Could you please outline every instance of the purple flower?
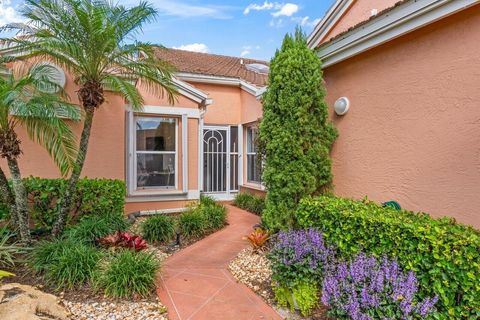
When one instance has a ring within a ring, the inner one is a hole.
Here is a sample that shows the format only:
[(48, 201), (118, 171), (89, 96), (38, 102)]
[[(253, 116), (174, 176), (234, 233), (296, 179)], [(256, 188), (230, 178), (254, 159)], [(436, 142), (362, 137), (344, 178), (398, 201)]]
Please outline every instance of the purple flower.
[(382, 318), (386, 312), (382, 308), (396, 309), (403, 319), (408, 319), (424, 317), (433, 311), (433, 307), (439, 298), (428, 298), (419, 302), (416, 296), (418, 289), (418, 283), (414, 272), (403, 273), (397, 262), (384, 257), (380, 260), (374, 257), (360, 253), (348, 263), (338, 262), (332, 267), (327, 268), (323, 284), (322, 302), (330, 307), (334, 315), (347, 315), (354, 320), (361, 320), (375, 318)]

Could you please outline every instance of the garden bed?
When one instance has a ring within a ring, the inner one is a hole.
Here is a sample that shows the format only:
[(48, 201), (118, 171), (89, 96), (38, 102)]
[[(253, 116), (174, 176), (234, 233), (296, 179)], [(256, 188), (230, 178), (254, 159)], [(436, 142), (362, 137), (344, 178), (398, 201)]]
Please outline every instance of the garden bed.
[(255, 252), (252, 248), (248, 248), (241, 251), (234, 260), (231, 261), (228, 268), (236, 280), (244, 284), (261, 297), (264, 301), (278, 312), (284, 319), (295, 320), (304, 320), (308, 319), (317, 320), (332, 320), (326, 316), (326, 311), (325, 307), (321, 306), (311, 312), (313, 313), (308, 317), (303, 317), (301, 314), (279, 306), (276, 302), (274, 293), (272, 287), (272, 273), (270, 261), (267, 259), (268, 249)]

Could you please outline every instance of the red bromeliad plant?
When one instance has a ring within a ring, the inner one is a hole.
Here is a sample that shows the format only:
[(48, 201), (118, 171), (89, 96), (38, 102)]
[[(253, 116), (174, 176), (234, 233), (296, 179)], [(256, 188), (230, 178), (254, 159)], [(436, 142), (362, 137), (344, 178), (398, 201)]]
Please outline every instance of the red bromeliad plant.
[(103, 246), (109, 248), (127, 248), (132, 249), (136, 251), (141, 251), (147, 248), (147, 243), (141, 236), (137, 235), (133, 235), (127, 232), (122, 231), (118, 231), (114, 233), (99, 239), (99, 243)]
[(261, 228), (256, 228), (254, 231), (247, 236), (245, 237), (247, 241), (248, 240), (254, 251), (257, 251), (262, 248), (270, 237), (269, 233), (265, 230)]

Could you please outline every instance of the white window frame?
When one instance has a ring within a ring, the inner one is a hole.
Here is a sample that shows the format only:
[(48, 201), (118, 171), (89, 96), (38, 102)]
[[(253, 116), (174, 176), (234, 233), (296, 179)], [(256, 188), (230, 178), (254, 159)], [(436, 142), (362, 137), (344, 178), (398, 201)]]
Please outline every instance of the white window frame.
[[(131, 107), (127, 107), (126, 122), (126, 134), (127, 150), (126, 158), (127, 186), (128, 196), (135, 197), (150, 197), (154, 196), (165, 197), (169, 199), (173, 196), (184, 196), (190, 194), (188, 179), (188, 118), (199, 119), (200, 117), (199, 110), (197, 109), (183, 107), (159, 106), (146, 105), (141, 112), (135, 113)], [(178, 117), (176, 131), (176, 150), (177, 154), (175, 163), (176, 167), (176, 189), (171, 188), (169, 189), (164, 188), (140, 189), (136, 188), (137, 181), (136, 172), (136, 133), (135, 116), (154, 117)], [(182, 151), (182, 189), (178, 189), (179, 173), (179, 162), (178, 153), (180, 144)], [(178, 126), (180, 120), (182, 124), (182, 138), (180, 142), (178, 136), (179, 130)]]
[[(138, 119), (171, 119), (175, 120), (175, 151), (138, 151), (136, 143), (137, 139), (137, 131), (135, 125), (134, 131), (134, 135), (133, 156), (133, 160), (134, 180), (135, 190), (141, 192), (149, 190), (178, 190), (178, 150), (179, 152), (178, 143), (178, 133), (179, 121), (178, 117), (170, 116), (164, 116), (158, 115), (158, 116), (138, 114), (134, 116), (134, 125)], [(174, 186), (155, 186), (139, 187), (138, 184), (138, 167), (137, 167), (139, 154), (143, 154), (174, 155)]]
[(249, 171), (250, 173), (249, 166), (249, 156), (253, 156), (256, 157), (258, 153), (259, 152), (249, 152), (249, 135), (248, 131), (252, 129), (252, 140), (253, 138), (252, 144), (254, 145), (255, 141), (255, 137), (253, 134), (256, 130), (258, 135), (258, 127), (255, 125), (251, 125), (246, 127), (246, 173), (247, 171), (246, 179), (247, 184), (251, 184), (259, 186), (262, 186), (263, 184), (262, 180), (258, 181), (250, 180), (249, 177)]

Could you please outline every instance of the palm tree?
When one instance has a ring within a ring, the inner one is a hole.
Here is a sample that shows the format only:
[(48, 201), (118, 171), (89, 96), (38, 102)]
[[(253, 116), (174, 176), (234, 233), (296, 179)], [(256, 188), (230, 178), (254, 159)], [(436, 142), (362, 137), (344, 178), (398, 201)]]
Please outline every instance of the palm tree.
[(172, 78), (172, 70), (170, 65), (155, 58), (153, 45), (135, 41), (133, 37), (142, 30), (142, 26), (156, 18), (157, 12), (150, 4), (143, 2), (136, 6), (129, 8), (104, 0), (26, 0), (26, 6), (22, 14), (29, 20), (27, 24), (18, 23), (7, 25), (4, 30), (17, 30), (21, 36), (10, 39), (3, 39), (3, 43), (8, 45), (8, 51), (15, 53), (18, 59), (29, 59), (33, 57), (47, 58), (64, 68), (75, 77), (75, 81), (79, 86), (78, 97), (85, 112), (85, 116), (77, 158), (65, 192), (57, 220), (52, 231), (55, 237), (62, 233), (71, 207), (72, 197), (76, 189), (77, 183), (83, 168), (88, 146), (94, 113), (105, 101), (105, 89), (111, 90), (123, 96), (134, 110), (141, 110), (144, 102), (136, 84), (159, 96), (167, 95), (169, 101), (173, 103), (176, 92)]
[(51, 81), (55, 69), (47, 64), (34, 64), (26, 74), (26, 65), (11, 72), (5, 71), (0, 78), (0, 157), (6, 159), (12, 181), (13, 191), (8, 183), (4, 172), (0, 167), (0, 187), (5, 201), (9, 206), (13, 220), (18, 228), (21, 241), (25, 243), (31, 242), (28, 221), (27, 193), (23, 183), (17, 159), (22, 155), (21, 144), (16, 132), (18, 126), (24, 127), (30, 138), (43, 146), (53, 158), (63, 175), (67, 174), (73, 166), (76, 156), (76, 139), (68, 124), (61, 118), (67, 118), (78, 121), (82, 118), (78, 107), (63, 101), (61, 95), (50, 93), (48, 89), (61, 90), (56, 84)]

